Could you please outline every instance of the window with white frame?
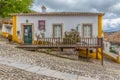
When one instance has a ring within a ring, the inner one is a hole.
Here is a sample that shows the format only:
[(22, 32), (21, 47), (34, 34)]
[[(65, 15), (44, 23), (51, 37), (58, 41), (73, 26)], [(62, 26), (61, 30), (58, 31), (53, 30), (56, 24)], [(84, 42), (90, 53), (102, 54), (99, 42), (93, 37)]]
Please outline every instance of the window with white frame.
[(62, 24), (56, 24), (54, 25), (53, 26), (53, 37), (56, 38), (61, 38), (62, 36)]
[(92, 37), (92, 24), (83, 24), (83, 37), (87, 37), (88, 38)]

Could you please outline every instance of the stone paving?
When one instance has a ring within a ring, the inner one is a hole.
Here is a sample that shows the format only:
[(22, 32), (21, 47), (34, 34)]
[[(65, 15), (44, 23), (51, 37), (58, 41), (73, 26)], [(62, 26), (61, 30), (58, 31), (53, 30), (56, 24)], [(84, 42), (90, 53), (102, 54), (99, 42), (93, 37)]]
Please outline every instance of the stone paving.
[(56, 57), (42, 53), (37, 52), (33, 52), (22, 50), (15, 48), (13, 47), (15, 46), (1, 44), (0, 47), (0, 56), (4, 58), (5, 58), (18, 62), (25, 64), (33, 65), (48, 68), (46, 69), (54, 70), (64, 73), (68, 73), (73, 75), (77, 75), (81, 77), (81, 78), (83, 77), (87, 77), (89, 80), (89, 78), (93, 79), (104, 80), (120, 80), (120, 64), (114, 63), (114, 62), (107, 59), (104, 59), (104, 66), (101, 66), (101, 64), (99, 60), (94, 60), (91, 62), (79, 61), (81, 60), (77, 61), (67, 59), (63, 59), (63, 58)]
[(63, 80), (61, 79), (68, 80), (81, 80), (82, 79), (83, 80), (88, 79), (93, 80), (95, 80), (89, 77), (85, 77), (77, 75), (75, 75), (68, 73), (63, 73), (59, 71), (55, 70), (52, 70), (38, 66), (36, 66), (25, 64), (18, 62), (14, 62), (13, 60), (9, 60), (5, 58), (0, 57), (0, 64), (7, 65), (11, 67), (18, 68), (22, 70), (27, 71), (29, 72), (38, 74), (52, 77), (54, 78), (51, 78), (57, 80), (55, 79), (59, 79)]
[(12, 67), (6, 65), (0, 64), (0, 80), (62, 80), (64, 79), (60, 79), (52, 77), (48, 76), (50, 77), (47, 76), (34, 73), (34, 74), (30, 72), (26, 71), (23, 70), (18, 68)]

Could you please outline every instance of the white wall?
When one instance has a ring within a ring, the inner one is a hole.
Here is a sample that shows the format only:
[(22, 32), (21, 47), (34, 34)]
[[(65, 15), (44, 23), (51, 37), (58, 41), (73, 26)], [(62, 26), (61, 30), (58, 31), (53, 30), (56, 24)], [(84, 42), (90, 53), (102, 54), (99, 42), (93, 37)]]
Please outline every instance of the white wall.
[[(2, 32), (6, 32), (7, 33), (12, 34), (12, 25), (7, 24), (3, 24), (2, 27)], [(7, 28), (7, 26), (11, 26), (11, 28)]]
[(104, 43), (104, 51), (109, 51), (110, 49), (111, 43), (107, 41), (102, 42)]
[(6, 29), (3, 23), (2, 25), (2, 32), (6, 32)]
[(34, 23), (34, 33), (32, 34), (40, 33), (38, 29), (38, 21), (41, 20), (45, 20), (46, 29), (45, 33), (45, 37), (52, 37), (52, 24), (58, 23), (62, 23), (63, 25), (63, 32), (68, 31), (72, 30), (70, 29), (75, 29), (78, 24), (80, 24), (79, 29), (80, 34), (82, 37), (82, 24), (84, 23), (88, 23), (93, 24), (93, 37), (97, 37), (98, 31), (98, 17), (97, 15), (95, 16), (17, 16), (17, 31), (20, 31), (21, 34), (21, 23), (26, 23), (26, 20), (28, 20), (28, 23)]

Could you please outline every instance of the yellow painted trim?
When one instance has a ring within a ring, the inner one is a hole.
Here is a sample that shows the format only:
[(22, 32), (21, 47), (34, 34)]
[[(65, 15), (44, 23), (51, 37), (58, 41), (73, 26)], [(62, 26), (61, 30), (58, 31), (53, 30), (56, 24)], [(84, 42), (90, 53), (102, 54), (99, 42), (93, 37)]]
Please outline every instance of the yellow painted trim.
[[(96, 52), (90, 53), (89, 51), (88, 56), (89, 57), (95, 59), (96, 59)], [(79, 53), (79, 55), (85, 57), (86, 55), (86, 50), (80, 50)], [(102, 54), (98, 53), (98, 59), (101, 60), (102, 58), (101, 59), (101, 55)]]
[(37, 43), (37, 40), (34, 40), (33, 43), (35, 45), (37, 45), (38, 41)]
[(6, 38), (7, 37), (8, 33), (4, 32), (2, 32), (2, 37)]
[[(102, 15), (98, 15), (98, 38), (102, 38)], [(98, 54), (101, 54), (101, 48), (98, 48), (98, 50), (100, 53)]]
[(120, 64), (120, 55), (118, 55), (116, 59), (116, 62)]
[(16, 16), (13, 16), (12, 18), (13, 28), (12, 26), (13, 30), (12, 35), (12, 40), (15, 42), (17, 42), (17, 38), (16, 31)]
[(16, 23), (16, 16), (12, 16), (12, 24), (13, 22), (12, 31), (12, 41), (14, 42), (21, 43), (21, 41), (17, 36)]
[(116, 62), (116, 59), (105, 53), (104, 52), (104, 56), (106, 56), (106, 57), (111, 59), (111, 60)]
[(118, 56), (115, 58), (114, 58), (111, 56), (105, 53), (104, 52), (104, 56), (106, 56), (106, 57), (111, 59), (113, 61), (120, 64), (120, 56)]
[(9, 34), (12, 35), (10, 33), (2, 32), (1, 36), (2, 34), (2, 37), (7, 38), (7, 37)]
[(102, 36), (102, 15), (98, 15), (98, 38), (101, 38)]

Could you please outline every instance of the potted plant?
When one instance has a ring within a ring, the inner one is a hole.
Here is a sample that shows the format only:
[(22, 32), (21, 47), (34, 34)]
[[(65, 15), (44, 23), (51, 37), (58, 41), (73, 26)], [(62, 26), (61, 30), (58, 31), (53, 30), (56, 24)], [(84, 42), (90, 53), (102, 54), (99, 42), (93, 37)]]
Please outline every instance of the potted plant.
[(7, 38), (10, 43), (12, 40), (12, 35), (10, 34), (8, 34)]

